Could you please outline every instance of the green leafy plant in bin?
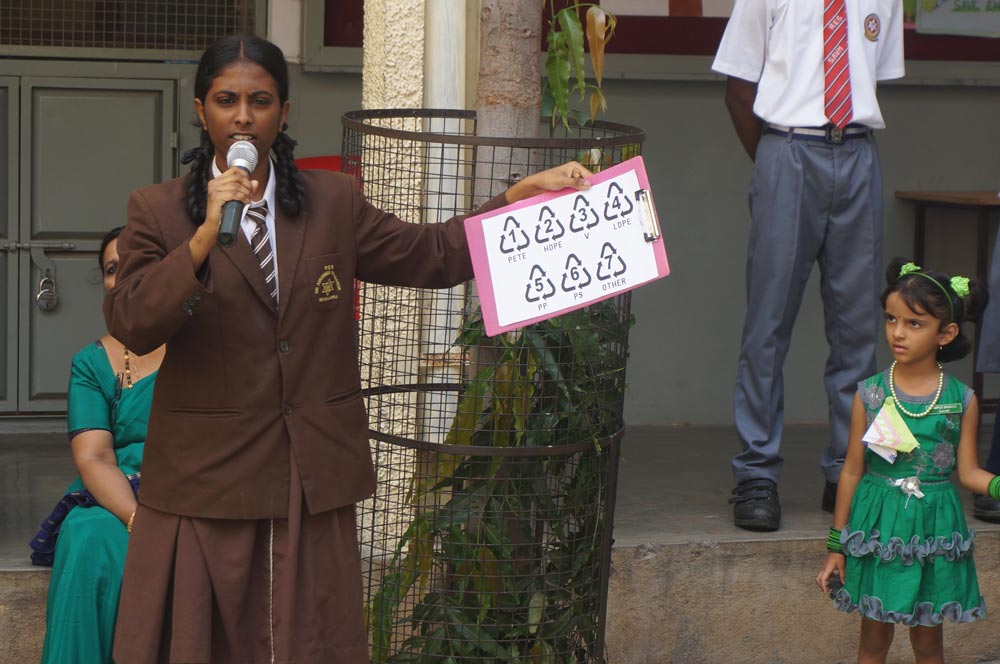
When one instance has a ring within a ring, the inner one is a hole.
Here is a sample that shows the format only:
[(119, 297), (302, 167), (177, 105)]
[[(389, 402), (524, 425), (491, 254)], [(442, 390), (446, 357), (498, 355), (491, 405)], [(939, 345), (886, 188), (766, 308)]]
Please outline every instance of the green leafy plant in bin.
[(600, 661), (597, 645), (605, 482), (608, 449), (596, 444), (621, 428), (621, 396), (624, 390), (625, 340), (631, 320), (623, 321), (614, 299), (491, 339), (486, 337), (481, 318), (475, 316), (461, 331), (455, 344), (464, 349), (493, 347), (498, 359), (471, 380), (462, 393), (445, 444), (499, 448), (562, 445), (591, 441), (595, 444), (581, 454), (511, 457), (438, 453), (431, 462), (432, 469), (411, 481), (408, 499), (414, 513), (366, 611), (374, 664), (489, 662), (548, 664)]
[[(542, 117), (551, 117), (553, 126), (560, 121), (567, 127), (571, 118), (581, 125), (596, 118), (599, 113), (608, 109), (602, 88), (605, 46), (612, 38), (616, 24), (616, 17), (596, 4), (574, 1), (557, 11), (555, 0), (549, 0), (549, 12), (552, 18), (547, 35), (547, 54), (542, 89)], [(581, 101), (588, 97), (589, 115), (569, 107), (572, 94), (578, 94)], [(585, 67), (585, 56), (588, 46), (595, 83), (587, 82)], [(586, 28), (580, 18), (581, 10), (585, 10)]]

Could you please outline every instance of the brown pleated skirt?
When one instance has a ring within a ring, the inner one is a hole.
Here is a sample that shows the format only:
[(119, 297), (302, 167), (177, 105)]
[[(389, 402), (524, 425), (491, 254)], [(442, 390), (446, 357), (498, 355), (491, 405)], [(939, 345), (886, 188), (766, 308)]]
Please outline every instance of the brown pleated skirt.
[(117, 664), (360, 664), (370, 662), (362, 611), (362, 584), (354, 505), (310, 516), (306, 509), (297, 467), (292, 454), (289, 519), (264, 520), (199, 519), (161, 512), (139, 505), (126, 560), (113, 656)]

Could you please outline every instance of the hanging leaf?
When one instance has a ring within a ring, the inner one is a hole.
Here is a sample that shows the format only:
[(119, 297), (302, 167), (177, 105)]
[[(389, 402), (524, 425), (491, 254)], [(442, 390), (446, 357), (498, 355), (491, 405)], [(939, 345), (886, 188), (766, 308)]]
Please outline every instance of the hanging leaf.
[(543, 611), (545, 606), (545, 596), (540, 592), (534, 592), (529, 601), (529, 611), (528, 626), (530, 634), (535, 634), (537, 631), (542, 618)]
[(575, 7), (567, 7), (559, 12), (557, 17), (568, 51), (567, 55), (572, 67), (572, 71), (576, 81), (574, 88), (579, 90), (583, 94), (585, 90), (585, 82), (584, 31)]
[(554, 660), (554, 653), (552, 647), (543, 641), (537, 641), (529, 652), (532, 664), (553, 664)]
[[(581, 125), (596, 118), (597, 113), (606, 109), (603, 94), (596, 100), (591, 96), (589, 117), (583, 112), (569, 108), (569, 94), (573, 91), (579, 91), (581, 101), (585, 98), (587, 89), (595, 87), (586, 81), (585, 52), (589, 49), (596, 82), (596, 90), (600, 91), (603, 75), (605, 46), (612, 37), (616, 21), (615, 17), (595, 4), (575, 0), (556, 13), (553, 7), (547, 40), (548, 47), (545, 78), (542, 91), (543, 117), (551, 117), (553, 126), (560, 121), (568, 129), (572, 118)], [(579, 10), (586, 8), (586, 30), (580, 19)], [(574, 82), (570, 86), (571, 75)]]
[(610, 36), (608, 29), (608, 14), (598, 6), (593, 6), (588, 9), (586, 16), (587, 26), (587, 38), (590, 50), (591, 62), (598, 87), (602, 82), (605, 46)]
[(566, 44), (565, 35), (560, 32), (554, 31), (549, 33), (546, 69), (549, 84), (552, 92), (554, 102), (553, 125), (558, 117), (563, 118), (563, 122), (568, 126), (566, 119), (568, 104), (570, 66)]
[(600, 88), (593, 88), (590, 97), (590, 117), (592, 121), (597, 118), (598, 113), (607, 110), (606, 100)]

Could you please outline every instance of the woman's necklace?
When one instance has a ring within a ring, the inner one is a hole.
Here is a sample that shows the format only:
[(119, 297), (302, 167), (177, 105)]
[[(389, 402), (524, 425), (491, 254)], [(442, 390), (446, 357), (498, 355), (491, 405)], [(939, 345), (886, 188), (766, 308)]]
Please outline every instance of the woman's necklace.
[(939, 370), (938, 385), (934, 398), (922, 412), (918, 413), (911, 412), (904, 408), (896, 394), (894, 376), (894, 371), (896, 364), (895, 360), (890, 367), (889, 378), (889, 389), (894, 401), (896, 408), (904, 414), (912, 418), (922, 418), (930, 414), (939, 401), (943, 390), (944, 374), (941, 363), (936, 363)]
[[(130, 352), (128, 348), (124, 346), (124, 375), (126, 387), (131, 390), (133, 387), (133, 383), (131, 369)], [(136, 365), (136, 376), (138, 379), (138, 368)]]

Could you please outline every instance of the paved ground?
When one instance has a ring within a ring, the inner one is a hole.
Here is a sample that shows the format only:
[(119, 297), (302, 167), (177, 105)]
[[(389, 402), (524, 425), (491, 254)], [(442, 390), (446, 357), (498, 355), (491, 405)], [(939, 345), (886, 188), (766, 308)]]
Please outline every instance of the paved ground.
[[(818, 508), (824, 481), (817, 464), (826, 436), (825, 426), (787, 426), (783, 452), (786, 459), (780, 486), (784, 526), (776, 533), (753, 533), (733, 527), (728, 499), (733, 484), (729, 469), (729, 459), (738, 447), (732, 427), (669, 428), (665, 427), (629, 427), (624, 440), (615, 517), (615, 546), (674, 543), (684, 541), (735, 541), (816, 538), (824, 536), (831, 518)], [(25, 564), (27, 552), (26, 544), (75, 475), (66, 438), (63, 433), (0, 433), (0, 567)], [(987, 530), (1000, 527), (976, 522), (976, 529)], [(972, 497), (962, 491), (968, 504)]]

